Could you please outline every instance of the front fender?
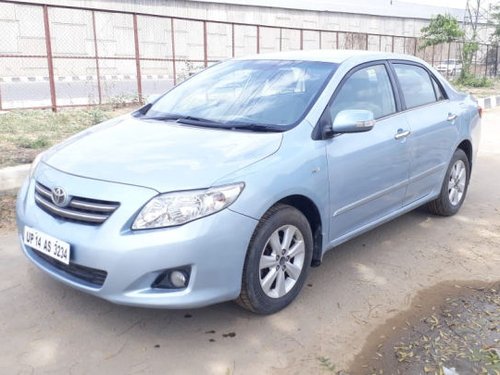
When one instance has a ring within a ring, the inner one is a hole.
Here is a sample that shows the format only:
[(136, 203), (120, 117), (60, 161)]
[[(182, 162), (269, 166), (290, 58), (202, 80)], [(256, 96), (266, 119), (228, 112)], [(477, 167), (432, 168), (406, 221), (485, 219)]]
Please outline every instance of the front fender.
[[(315, 141), (311, 139), (311, 127), (306, 124), (305, 129), (293, 129), (284, 134), (282, 146), (278, 151), (269, 157), (223, 178), (217, 181), (214, 185), (220, 185), (240, 181), (245, 182), (245, 188), (238, 199), (230, 206), (231, 210), (250, 217), (259, 220), (269, 208), (282, 199), (294, 195), (302, 195), (311, 200), (317, 207), (321, 217), (323, 232), (328, 231), (329, 207), (329, 181), (328, 168), (324, 141)], [(328, 233), (322, 233), (324, 241), (328, 238)]]

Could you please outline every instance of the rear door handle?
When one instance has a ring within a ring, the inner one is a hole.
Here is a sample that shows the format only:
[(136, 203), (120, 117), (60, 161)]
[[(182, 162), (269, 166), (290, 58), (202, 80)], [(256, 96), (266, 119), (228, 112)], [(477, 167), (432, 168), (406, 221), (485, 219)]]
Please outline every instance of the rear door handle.
[(411, 131), (409, 130), (398, 129), (397, 133), (394, 135), (394, 139), (398, 140), (401, 139), (408, 137), (411, 133)]
[(447, 121), (451, 122), (455, 120), (455, 118), (456, 120), (458, 116), (456, 114), (450, 113), (449, 112), (447, 119)]

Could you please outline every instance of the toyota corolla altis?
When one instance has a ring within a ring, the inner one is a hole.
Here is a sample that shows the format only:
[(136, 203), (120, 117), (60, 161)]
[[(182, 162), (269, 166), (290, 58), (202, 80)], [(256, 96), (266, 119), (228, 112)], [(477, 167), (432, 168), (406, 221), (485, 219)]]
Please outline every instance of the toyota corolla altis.
[(38, 156), (17, 198), (17, 220), (21, 245), (26, 256), (43, 271), (68, 285), (116, 303), (160, 308), (188, 308), (232, 300), (257, 313), (273, 313), (287, 306), (300, 292), (310, 267), (319, 265), (326, 250), (424, 204), (435, 214), (447, 216), (455, 214), (464, 201), (478, 146), (481, 110), (471, 96), (457, 92), (429, 64), (411, 56), (369, 52), (324, 50), (280, 53), (228, 60), (204, 70), (135, 112), (105, 122), (72, 137)]

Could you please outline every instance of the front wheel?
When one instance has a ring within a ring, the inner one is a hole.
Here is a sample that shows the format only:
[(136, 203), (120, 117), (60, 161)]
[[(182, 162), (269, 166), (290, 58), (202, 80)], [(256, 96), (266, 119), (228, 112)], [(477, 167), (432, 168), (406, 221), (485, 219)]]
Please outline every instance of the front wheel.
[(311, 228), (307, 219), (299, 210), (287, 205), (276, 205), (265, 214), (257, 227), (251, 240), (245, 261), (243, 273), (241, 294), (236, 302), (241, 306), (251, 311), (261, 314), (270, 314), (281, 310), (293, 301), (300, 291), (305, 281), (311, 261), (313, 244)]
[(470, 177), (470, 164), (467, 156), (462, 149), (456, 149), (446, 173), (445, 179), (443, 183), (439, 197), (428, 204), (429, 210), (433, 213), (442, 216), (451, 216), (458, 212), (463, 203), (466, 195)]

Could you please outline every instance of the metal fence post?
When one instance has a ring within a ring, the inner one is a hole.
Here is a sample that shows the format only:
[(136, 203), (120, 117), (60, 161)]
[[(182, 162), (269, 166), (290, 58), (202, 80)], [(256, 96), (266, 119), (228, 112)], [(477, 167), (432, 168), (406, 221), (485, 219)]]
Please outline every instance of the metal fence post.
[(391, 52), (394, 52), (395, 44), (395, 38), (393, 34), (392, 39)]
[(97, 84), (98, 92), (99, 104), (102, 104), (102, 94), (101, 90), (100, 71), (99, 64), (98, 51), (98, 47), (96, 29), (95, 12), (96, 11), (92, 10), (92, 20), (93, 32), (94, 44), (95, 56), (96, 72)]
[(282, 51), (282, 29), (280, 26), (279, 31), (279, 50)]
[(303, 29), (300, 29), (300, 50), (303, 50)]
[(258, 55), (260, 52), (260, 28), (258, 24), (256, 27), (256, 51)]
[(207, 32), (207, 22), (205, 21), (203, 21), (203, 37), (204, 55), (204, 66), (207, 67), (208, 65), (208, 57)]
[(49, 84), (51, 100), (51, 108), (53, 112), (57, 112), (57, 107), (55, 85), (53, 59), (51, 42), (50, 31), (50, 27), (48, 13), (48, 6), (43, 4), (43, 10), (44, 26), (46, 47), (48, 68), (49, 80)]
[(137, 14), (133, 13), (133, 23), (134, 39), (135, 53), (136, 71), (137, 79), (138, 99), (139, 103), (143, 103), (142, 87), (142, 83), (141, 66), (140, 61), (139, 40), (138, 33), (137, 18)]
[(447, 59), (450, 60), (451, 54), (451, 42), (448, 42), (448, 50)]
[(319, 49), (322, 49), (322, 32), (323, 31), (319, 30)]
[(485, 66), (485, 70), (484, 77), (488, 76), (487, 75), (488, 68), (489, 62), (489, 45), (486, 45), (486, 53)]
[(235, 27), (234, 23), (231, 24), (232, 28), (232, 56), (234, 59), (235, 55)]
[(498, 43), (497, 46), (495, 56), (495, 77), (497, 76), (498, 72)]
[(175, 19), (171, 18), (171, 41), (172, 53), (173, 73), (173, 82), (174, 86), (175, 86), (177, 82), (176, 71), (176, 60), (175, 43), (174, 24), (174, 20)]
[(478, 50), (476, 50), (474, 54), (474, 75), (477, 75), (477, 54)]

